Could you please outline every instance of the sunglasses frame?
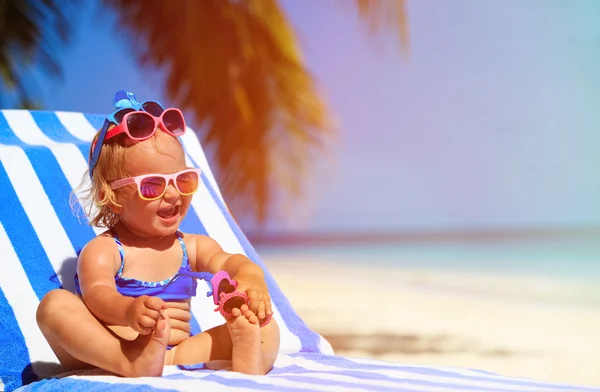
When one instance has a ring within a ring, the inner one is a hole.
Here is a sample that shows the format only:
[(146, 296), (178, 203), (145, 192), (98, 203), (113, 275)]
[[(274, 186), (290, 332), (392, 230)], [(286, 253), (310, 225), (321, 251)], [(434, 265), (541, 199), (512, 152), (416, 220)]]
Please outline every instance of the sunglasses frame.
[(129, 102), (131, 106), (121, 107), (117, 109), (107, 116), (106, 119), (113, 124), (117, 125), (121, 122), (116, 120), (116, 115), (123, 111), (131, 111), (132, 109), (138, 111), (142, 111), (147, 112), (145, 109), (146, 104), (151, 103), (158, 105), (164, 112), (165, 108), (159, 101), (153, 100), (147, 100), (140, 103), (136, 101)]
[[(144, 110), (137, 110), (126, 113), (119, 124), (107, 131), (104, 140), (107, 140), (124, 132), (130, 139), (137, 141), (145, 140), (151, 138), (155, 133), (157, 128), (160, 127), (165, 132), (175, 137), (182, 136), (186, 131), (186, 126), (185, 119), (181, 110), (174, 108), (167, 108), (162, 111), (161, 115), (157, 117)], [(130, 132), (127, 121), (131, 115), (146, 115), (153, 119), (154, 125), (149, 135), (142, 137), (133, 137)], [(182, 130), (181, 134), (176, 134), (167, 129), (163, 120), (164, 114), (170, 111), (174, 111), (181, 117), (183, 130)]]
[[(183, 196), (188, 196), (194, 194), (198, 189), (200, 185), (201, 177), (202, 172), (200, 168), (188, 168), (172, 174), (146, 174), (112, 181), (109, 185), (113, 191), (133, 183), (135, 183), (137, 188), (137, 192), (140, 198), (147, 201), (157, 200), (163, 197), (170, 183), (172, 182), (176, 190)], [(157, 197), (149, 198), (143, 196), (141, 188), (142, 181), (151, 177), (159, 177), (165, 179), (165, 185), (161, 194)], [(182, 192), (177, 183), (177, 177), (188, 172), (194, 172), (198, 177), (198, 184), (194, 191), (188, 193)]]

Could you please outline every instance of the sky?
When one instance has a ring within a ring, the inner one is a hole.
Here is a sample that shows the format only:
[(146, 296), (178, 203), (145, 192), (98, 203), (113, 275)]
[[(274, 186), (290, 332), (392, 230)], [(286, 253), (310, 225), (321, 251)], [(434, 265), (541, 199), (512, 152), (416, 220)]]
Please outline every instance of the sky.
[[(335, 0), (281, 1), (296, 31), (307, 61), (339, 126), (339, 136), (317, 160), (311, 177), (305, 181), (305, 196), (278, 219), (268, 223), (272, 231), (354, 231), (457, 230), (487, 228), (543, 228), (600, 226), (600, 176), (596, 173), (600, 165), (600, 4), (595, 0), (498, 0), (408, 1), (410, 48), (405, 56), (400, 50), (396, 30), (370, 35), (353, 8)], [(89, 1), (81, 11), (72, 44), (57, 55), (66, 75), (61, 81), (34, 70), (42, 103), (49, 110), (107, 113), (115, 90), (125, 88), (136, 93), (138, 98), (163, 97), (161, 72), (139, 69), (129, 51), (127, 36), (120, 34), (113, 15), (98, 8), (97, 1)]]

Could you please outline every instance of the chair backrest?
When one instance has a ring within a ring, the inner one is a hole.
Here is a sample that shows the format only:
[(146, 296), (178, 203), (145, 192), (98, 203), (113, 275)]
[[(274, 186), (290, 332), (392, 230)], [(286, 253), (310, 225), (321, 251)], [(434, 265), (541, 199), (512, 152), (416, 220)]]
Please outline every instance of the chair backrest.
[[(38, 328), (35, 319), (35, 311), (40, 300), (49, 290), (60, 287), (74, 290), (73, 276), (76, 266), (77, 252), (100, 231), (89, 226), (86, 221), (74, 214), (69, 203), (70, 192), (80, 184), (85, 172), (91, 139), (102, 124), (105, 116), (68, 112), (50, 112), (15, 110), (3, 110), (0, 116), (0, 282), (0, 378), (5, 383), (13, 377), (35, 377), (37, 363), (57, 361)], [(229, 213), (201, 146), (194, 132), (189, 129), (182, 138), (188, 164), (202, 169), (202, 185), (195, 195), (189, 212), (180, 228), (183, 232), (205, 234), (215, 239), (227, 252), (244, 254), (265, 269), (274, 307), (275, 316), (281, 328), (281, 353), (308, 352), (332, 353), (330, 343), (308, 328), (295, 312), (252, 246)], [(204, 295), (209, 287), (203, 282), (199, 282), (198, 294), (191, 303), (194, 319), (192, 332), (196, 333), (222, 323), (222, 317), (214, 311), (212, 300)]]

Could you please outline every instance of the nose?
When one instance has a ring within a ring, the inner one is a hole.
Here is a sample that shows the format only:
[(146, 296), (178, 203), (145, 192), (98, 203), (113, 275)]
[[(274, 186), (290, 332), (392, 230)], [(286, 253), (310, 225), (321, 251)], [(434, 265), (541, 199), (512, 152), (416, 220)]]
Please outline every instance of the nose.
[(163, 197), (163, 198), (168, 199), (175, 199), (179, 197), (179, 193), (173, 181), (172, 180), (167, 184), (167, 188)]

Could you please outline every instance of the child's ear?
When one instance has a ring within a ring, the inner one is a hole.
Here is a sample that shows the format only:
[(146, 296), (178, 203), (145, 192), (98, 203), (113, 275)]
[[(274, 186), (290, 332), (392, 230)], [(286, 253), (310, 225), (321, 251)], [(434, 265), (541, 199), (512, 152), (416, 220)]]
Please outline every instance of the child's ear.
[(108, 206), (109, 208), (114, 214), (119, 215), (122, 213), (123, 207), (119, 205), (117, 205), (110, 203)]
[[(108, 201), (107, 206), (114, 214), (119, 215), (120, 215), (123, 209), (124, 208), (120, 205), (109, 202)], [(106, 200), (106, 192), (108, 192), (104, 189), (99, 189), (98, 191), (98, 195), (100, 200)], [(117, 195), (111, 195), (114, 197)], [(108, 191), (111, 192), (113, 191)]]
[(116, 201), (114, 203), (109, 201), (108, 206), (113, 213), (117, 215), (121, 215), (123, 208), (121, 204), (119, 204), (119, 200), (117, 198), (117, 194), (116, 196), (112, 190), (109, 192), (113, 192), (113, 196), (112, 200)]

